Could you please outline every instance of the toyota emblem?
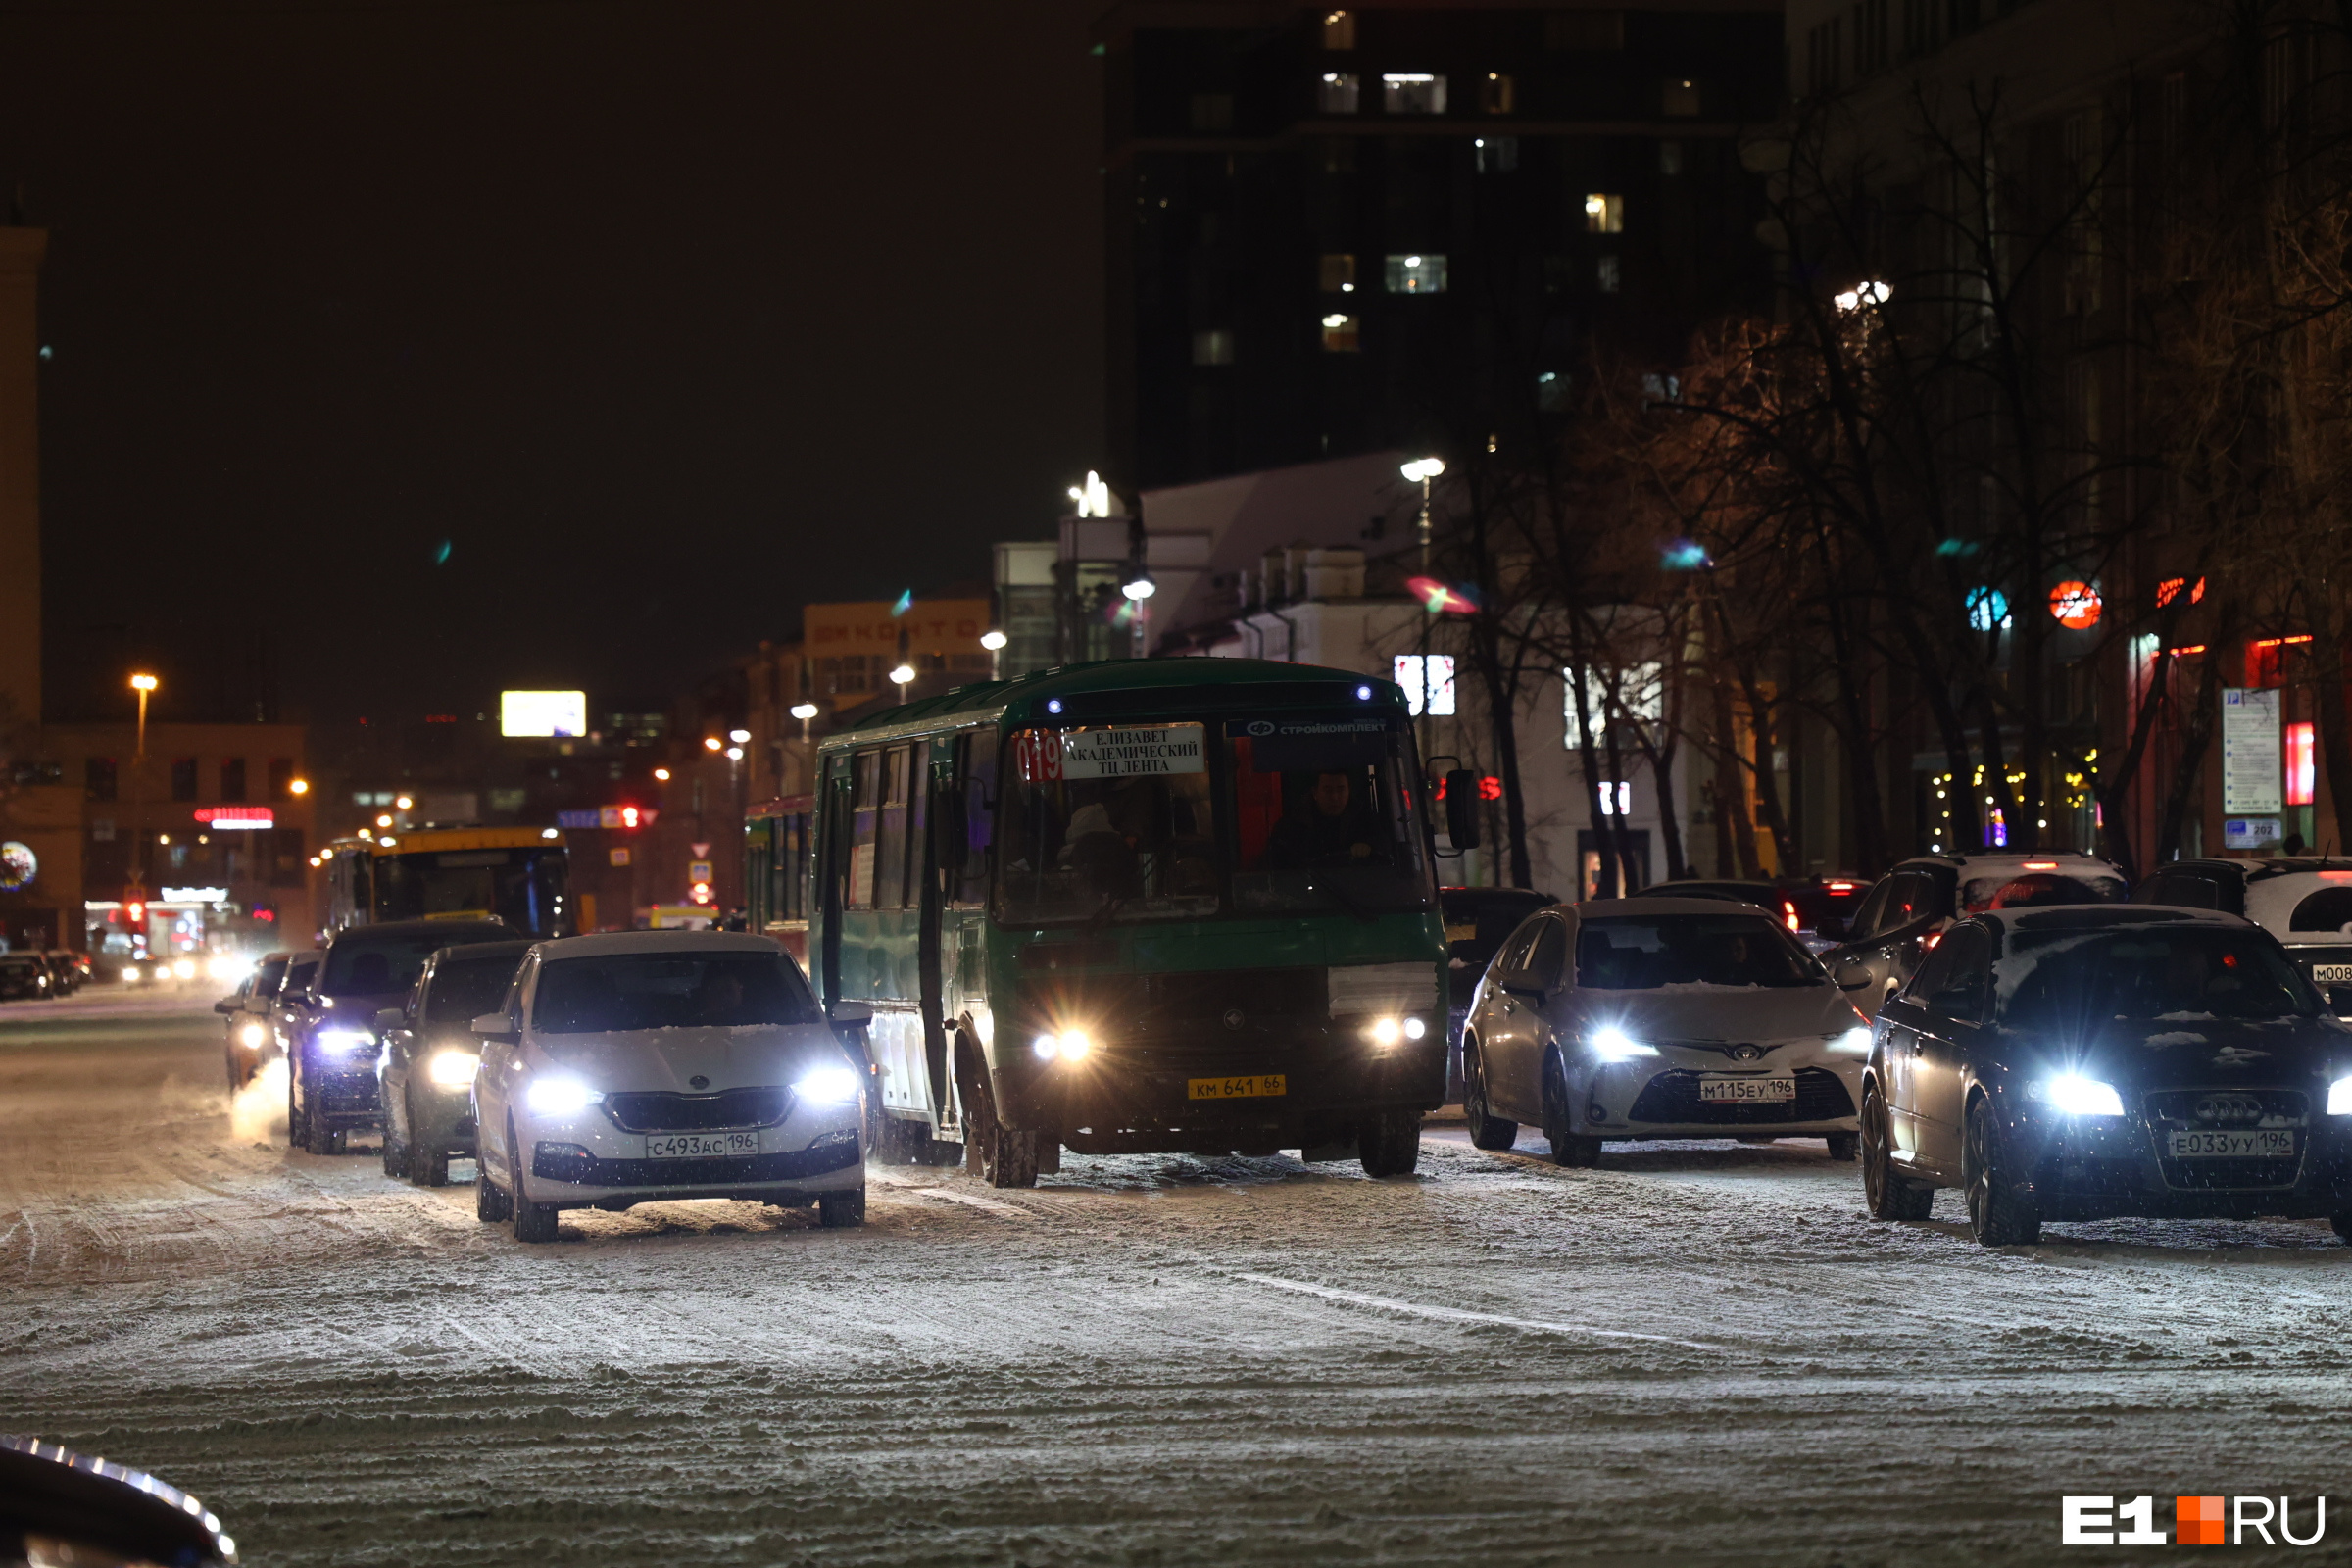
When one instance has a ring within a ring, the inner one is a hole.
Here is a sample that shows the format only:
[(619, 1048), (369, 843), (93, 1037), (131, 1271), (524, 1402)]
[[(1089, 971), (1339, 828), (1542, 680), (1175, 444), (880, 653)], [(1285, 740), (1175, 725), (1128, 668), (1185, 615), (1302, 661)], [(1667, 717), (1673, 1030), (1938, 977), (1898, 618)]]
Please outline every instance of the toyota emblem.
[(1222, 1016), (1223, 1025), (1230, 1030), (1239, 1030), (1245, 1022), (1245, 1015), (1241, 1009), (1235, 1008), (1226, 1011)]
[(689, 1078), (690, 1087), (697, 1090), (703, 1090), (709, 1088), (709, 1080), (706, 1076), (697, 1074)]
[(1754, 1061), (1760, 1059), (1764, 1052), (1756, 1046), (1744, 1044), (1733, 1047), (1730, 1054), (1734, 1059), (1741, 1061)]
[(2245, 1123), (2260, 1120), (2262, 1113), (2261, 1102), (2255, 1097), (2247, 1094), (2212, 1094), (2201, 1099), (2195, 1108), (2195, 1116), (2198, 1121), (2224, 1123)]

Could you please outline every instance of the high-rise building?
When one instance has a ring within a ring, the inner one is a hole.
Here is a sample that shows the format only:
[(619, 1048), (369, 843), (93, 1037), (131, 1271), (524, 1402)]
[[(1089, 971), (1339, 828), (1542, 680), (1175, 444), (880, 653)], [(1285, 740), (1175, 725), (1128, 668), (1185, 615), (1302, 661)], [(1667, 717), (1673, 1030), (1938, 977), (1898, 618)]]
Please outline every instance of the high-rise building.
[(1525, 427), (1566, 410), (1596, 347), (1671, 356), (1699, 323), (1734, 308), (1770, 308), (1762, 178), (1741, 165), (1741, 133), (1775, 119), (1783, 104), (1782, 6), (1775, 0), (1622, 6), (1396, 4), (1359, 8), (1126, 0), (1104, 17), (1109, 419), (1115, 481), (1129, 491), (1395, 447), (1425, 449)]

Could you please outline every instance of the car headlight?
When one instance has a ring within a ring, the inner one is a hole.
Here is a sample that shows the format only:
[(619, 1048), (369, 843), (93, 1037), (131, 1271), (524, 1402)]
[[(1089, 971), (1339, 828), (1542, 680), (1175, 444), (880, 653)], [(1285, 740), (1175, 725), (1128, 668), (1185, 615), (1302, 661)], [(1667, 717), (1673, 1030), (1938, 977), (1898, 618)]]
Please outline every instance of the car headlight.
[(343, 1029), (323, 1029), (314, 1038), (319, 1051), (330, 1054), (351, 1055), (365, 1050), (371, 1050), (377, 1045), (374, 1035), (365, 1030)]
[(2063, 1114), (2075, 1116), (2122, 1116), (2124, 1108), (2119, 1092), (2113, 1085), (2078, 1074), (2062, 1074), (2046, 1079), (2030, 1082), (2027, 1092), (2029, 1098), (2042, 1102)]
[(574, 1116), (604, 1100), (603, 1094), (590, 1088), (579, 1079), (566, 1075), (533, 1077), (524, 1091), (525, 1104), (532, 1113), (544, 1116)]
[(2352, 1115), (2352, 1075), (2335, 1080), (2329, 1087), (2327, 1110), (2329, 1115)]
[(1867, 1056), (1872, 1049), (1873, 1033), (1867, 1026), (1857, 1025), (1838, 1034), (1826, 1037), (1830, 1051)]
[(480, 1059), (476, 1054), (455, 1049), (445, 1049), (433, 1054), (426, 1063), (426, 1076), (433, 1085), (444, 1088), (460, 1088), (471, 1085)]
[(1083, 1029), (1069, 1029), (1064, 1031), (1042, 1033), (1032, 1043), (1033, 1053), (1042, 1060), (1061, 1059), (1074, 1062), (1088, 1056), (1094, 1048), (1091, 1035)]
[(135, 982), (141, 978), (141, 972), (136, 966), (125, 966), (121, 972), (122, 979), (125, 982)]
[(241, 1029), (239, 1033), (240, 1042), (248, 1050), (258, 1050), (267, 1040), (267, 1033), (259, 1023), (248, 1022)]
[(839, 1106), (855, 1102), (860, 1088), (858, 1073), (846, 1066), (827, 1066), (812, 1070), (795, 1082), (792, 1087), (797, 1102), (812, 1106)]
[(1618, 1026), (1604, 1026), (1588, 1037), (1587, 1046), (1600, 1061), (1614, 1063), (1660, 1055), (1655, 1046), (1635, 1040)]

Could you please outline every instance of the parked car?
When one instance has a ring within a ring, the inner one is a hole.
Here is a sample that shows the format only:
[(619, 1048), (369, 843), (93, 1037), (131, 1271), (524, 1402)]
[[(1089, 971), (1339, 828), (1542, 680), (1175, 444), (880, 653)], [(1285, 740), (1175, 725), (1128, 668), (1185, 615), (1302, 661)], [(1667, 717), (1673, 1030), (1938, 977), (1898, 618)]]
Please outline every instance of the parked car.
[(1657, 885), (1645, 891), (1652, 896), (1678, 898), (1695, 898), (1748, 904), (1766, 910), (1792, 932), (1798, 931), (1800, 918), (1796, 904), (1787, 896), (1779, 883), (1767, 880), (1683, 879)]
[(0, 1000), (33, 1000), (46, 999), (53, 995), (53, 979), (46, 958), (39, 952), (0, 952)]
[(1847, 875), (1815, 875), (1807, 878), (1783, 878), (1778, 885), (1783, 896), (1796, 906), (1798, 921), (1796, 929), (1809, 948), (1818, 953), (1844, 942), (1854, 918), (1874, 885), (1871, 878)]
[(470, 1024), (475, 1017), (503, 1009), (519, 962), (533, 943), (521, 939), (446, 948), (432, 954), (404, 1004), (382, 1010), (376, 1019), (383, 1046), (377, 1068), (383, 1120), (382, 1161), (385, 1174), (430, 1188), (448, 1185), (450, 1157), (473, 1158), (476, 1151), (471, 1092), (481, 1045)]
[[(525, 959), (514, 983), (513, 1007), (475, 1020), (484, 1047), (474, 1091), (479, 1131), (477, 1212), (485, 1222), (511, 1217), (518, 1242), (554, 1241), (562, 1208), (618, 1208), (663, 1199), (729, 1197), (787, 1206), (816, 1205), (827, 1228), (862, 1224), (865, 1196), (860, 1142), (864, 1078), (797, 968), (771, 938), (745, 934), (676, 931), (583, 936), (541, 943)], [(837, 1005), (834, 1020), (848, 1026), (862, 1022), (862, 1006)]]
[(1557, 1164), (1592, 1165), (1609, 1139), (1820, 1136), (1836, 1160), (1856, 1156), (1857, 1100), (1869, 1036), (1863, 1020), (1838, 984), (1770, 912), (1727, 901), (1640, 896), (1551, 908), (1524, 922), (1496, 956), (1477, 990), (1464, 1039), (1465, 1111), (1477, 1147), (1507, 1150), (1524, 1122), (1543, 1128)]
[(70, 995), (79, 989), (84, 977), (81, 956), (68, 949), (51, 949), (42, 956), (52, 971), (52, 995)]
[(1462, 1088), (1460, 1048), (1462, 1025), (1468, 1014), (1470, 994), (1503, 942), (1532, 913), (1558, 902), (1551, 894), (1517, 888), (1449, 887), (1439, 890), (1449, 953), (1449, 1006), (1446, 1102), (1459, 1103)]
[(1961, 1187), (1973, 1235), (1985, 1246), (2033, 1244), (2043, 1221), (2114, 1217), (2329, 1217), (2339, 1236), (2352, 1241), (2352, 1030), (2331, 1015), (2275, 939), (2249, 922), (2218, 912), (2132, 906), (1987, 911), (1954, 926), (1906, 988), (1879, 1012), (1864, 1088), (1864, 1180), (1869, 1212), (1881, 1219), (1925, 1219), (1937, 1187)]
[(2240, 859), (2202, 859), (2175, 862), (2159, 868), (2133, 890), (2130, 902), (2216, 910), (2248, 918), (2280, 941), (2290, 959), (2320, 991), (2336, 1016), (2352, 1016), (2352, 860), (2312, 857)]
[(404, 1000), (430, 956), (444, 947), (513, 940), (514, 929), (495, 919), (424, 920), (350, 926), (337, 933), (319, 956), (307, 988), (296, 996), (290, 964), (286, 1001), (281, 1003), (289, 1072), (289, 1142), (318, 1154), (343, 1152), (350, 1130), (379, 1126), (377, 1064), (380, 1043), (376, 1025), (377, 1012)]
[(1854, 916), (1844, 942), (1822, 956), (1842, 982), (1868, 973), (1853, 989), (1856, 1004), (1870, 1014), (1911, 979), (1951, 922), (1984, 910), (2124, 902), (2129, 888), (2123, 873), (2111, 863), (2082, 854), (1984, 854), (1917, 857), (1900, 862), (1874, 886)]

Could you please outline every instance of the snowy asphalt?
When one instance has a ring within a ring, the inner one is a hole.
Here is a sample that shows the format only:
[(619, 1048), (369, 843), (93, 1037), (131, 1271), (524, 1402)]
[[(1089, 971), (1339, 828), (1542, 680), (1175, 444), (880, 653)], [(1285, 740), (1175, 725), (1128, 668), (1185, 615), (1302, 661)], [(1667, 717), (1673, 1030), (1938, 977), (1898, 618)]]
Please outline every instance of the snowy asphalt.
[(2258, 1493), (2351, 1493), (2352, 1252), (2319, 1223), (2053, 1225), (2042, 1247), (1990, 1254), (1967, 1240), (1948, 1193), (1929, 1223), (1882, 1226), (1863, 1216), (1857, 1173), (1808, 1142), (1614, 1147), (1597, 1171), (1551, 1168), (1532, 1131), (1514, 1155), (1489, 1155), (1433, 1127), (1417, 1179), (1384, 1182), (1289, 1158), (1072, 1157), (1035, 1192), (994, 1192), (956, 1172), (876, 1167), (864, 1231), (820, 1232), (809, 1215), (714, 1202), (565, 1216), (558, 1245), (527, 1249), (474, 1220), (469, 1188), (422, 1191), (385, 1180), (372, 1153), (321, 1159), (284, 1148), (282, 1078), (232, 1102), (222, 1086), (220, 1023), (194, 1000), (161, 995), (0, 1010), (0, 1425), (145, 1468), (204, 1497), (257, 1564), (1588, 1562), (1845, 1564), (2057, 1560), (2060, 1493), (2156, 1494)]

